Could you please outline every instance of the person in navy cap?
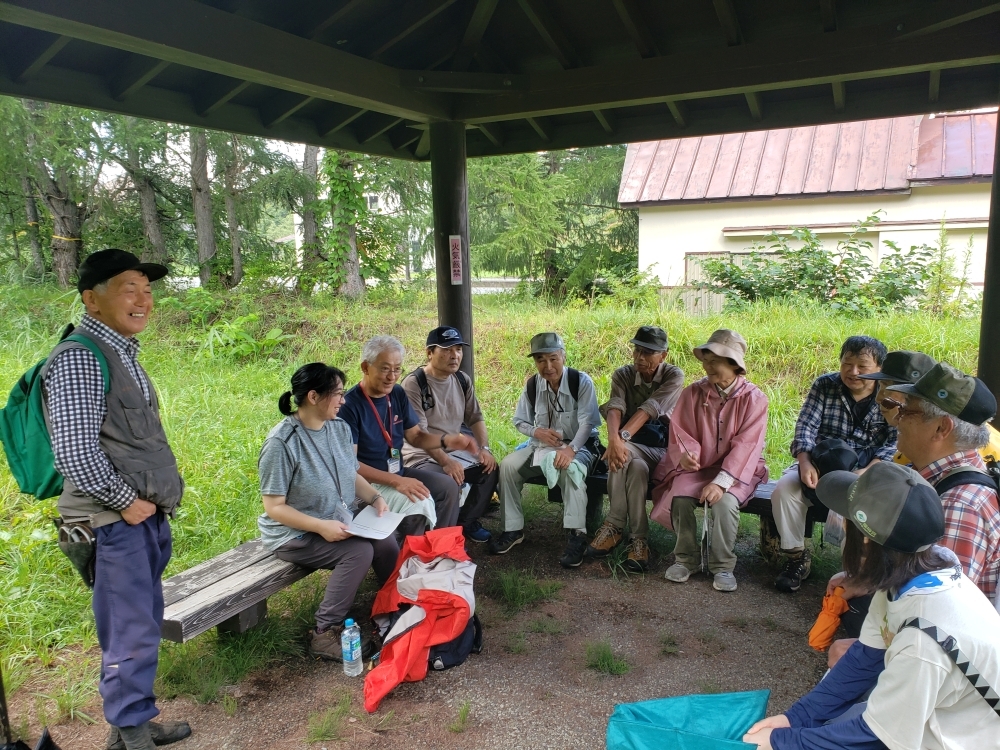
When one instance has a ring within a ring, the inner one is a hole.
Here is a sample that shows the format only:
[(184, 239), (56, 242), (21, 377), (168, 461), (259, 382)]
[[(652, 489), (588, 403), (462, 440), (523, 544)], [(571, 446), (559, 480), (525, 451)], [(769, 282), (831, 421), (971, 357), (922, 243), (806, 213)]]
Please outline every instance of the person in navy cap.
[(472, 379), (460, 370), (467, 344), (458, 330), (450, 326), (439, 326), (428, 334), (426, 342), (427, 361), (404, 378), (401, 384), (422, 428), (432, 435), (445, 435), (462, 432), (471, 432), (479, 447), (478, 455), (436, 447), (426, 450), (405, 442), (402, 452), (404, 466), (450, 477), (460, 487), (469, 486), (458, 519), (466, 538), (483, 544), (491, 539), (491, 533), (482, 527), (480, 520), (496, 490), (498, 478), (497, 463), (490, 449), (486, 423), (476, 395)]

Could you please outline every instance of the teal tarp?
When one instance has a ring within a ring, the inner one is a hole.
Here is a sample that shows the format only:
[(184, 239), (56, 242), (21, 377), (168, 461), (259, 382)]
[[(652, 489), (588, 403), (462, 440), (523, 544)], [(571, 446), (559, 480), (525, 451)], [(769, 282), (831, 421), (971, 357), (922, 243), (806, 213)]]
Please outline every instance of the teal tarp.
[(609, 720), (606, 741), (608, 750), (720, 750), (745, 750), (756, 747), (742, 742), (742, 737), (754, 723), (765, 716), (769, 694), (768, 690), (720, 694), (697, 694), (618, 705)]

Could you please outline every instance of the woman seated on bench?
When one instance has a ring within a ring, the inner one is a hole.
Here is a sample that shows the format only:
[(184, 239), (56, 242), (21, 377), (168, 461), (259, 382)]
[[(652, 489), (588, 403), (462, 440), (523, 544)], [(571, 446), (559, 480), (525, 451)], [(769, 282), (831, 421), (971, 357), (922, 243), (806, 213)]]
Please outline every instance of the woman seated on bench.
[[(351, 536), (346, 529), (361, 506), (373, 505), (380, 515), (388, 508), (382, 496), (359, 474), (349, 426), (336, 416), (344, 401), (345, 375), (340, 369), (313, 362), (298, 369), (291, 378), (292, 389), (279, 398), (279, 411), (287, 416), (270, 431), (261, 450), (258, 466), (265, 512), (257, 519), (263, 544), (279, 558), (308, 568), (332, 570), (324, 597), (316, 613), (316, 628), (310, 632), (310, 652), (314, 657), (336, 661), (342, 660), (340, 639), (343, 625), (358, 589), (370, 567), (374, 569), (380, 587), (390, 577), (400, 550), (393, 534), (380, 541)], [(298, 408), (294, 412), (291, 407), (293, 397)]]
[(702, 566), (695, 507), (705, 504), (705, 527), (709, 541), (708, 567), (716, 590), (730, 593), (738, 588), (733, 572), (736, 561), (734, 549), (739, 524), (740, 508), (747, 503), (760, 483), (767, 481), (767, 470), (762, 456), (767, 422), (768, 398), (758, 387), (746, 380), (744, 358), (747, 344), (737, 332), (721, 329), (714, 332), (706, 344), (694, 348), (693, 353), (702, 363), (706, 376), (683, 390), (672, 415), (667, 452), (654, 471), (654, 480), (661, 482), (652, 493), (654, 505), (650, 518), (676, 532), (675, 562), (666, 572), (666, 579), (681, 584)]

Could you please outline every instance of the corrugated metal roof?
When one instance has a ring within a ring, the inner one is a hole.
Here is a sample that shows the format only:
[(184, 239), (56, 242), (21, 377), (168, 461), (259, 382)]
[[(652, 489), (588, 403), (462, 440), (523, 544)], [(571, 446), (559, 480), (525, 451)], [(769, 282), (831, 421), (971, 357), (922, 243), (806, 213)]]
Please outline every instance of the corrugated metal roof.
[(806, 127), (665, 140), (629, 145), (619, 190), (619, 203), (631, 204), (748, 199), (783, 196), (905, 191), (913, 180), (980, 178), (991, 176), (997, 114), (993, 113), (915, 116)]

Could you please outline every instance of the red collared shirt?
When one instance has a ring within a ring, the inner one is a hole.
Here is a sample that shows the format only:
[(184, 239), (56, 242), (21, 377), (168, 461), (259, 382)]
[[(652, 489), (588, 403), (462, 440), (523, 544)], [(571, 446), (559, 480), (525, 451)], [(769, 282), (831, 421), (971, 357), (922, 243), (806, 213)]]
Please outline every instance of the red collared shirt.
[[(955, 552), (964, 567), (966, 574), (992, 602), (995, 598), (1000, 577), (1000, 508), (996, 491), (979, 485), (960, 485), (945, 492), (942, 497), (945, 519), (945, 534), (940, 543)], [(918, 472), (933, 486), (947, 474), (961, 467), (970, 467), (983, 471), (987, 469), (978, 451), (972, 450), (952, 454), (930, 464)]]

